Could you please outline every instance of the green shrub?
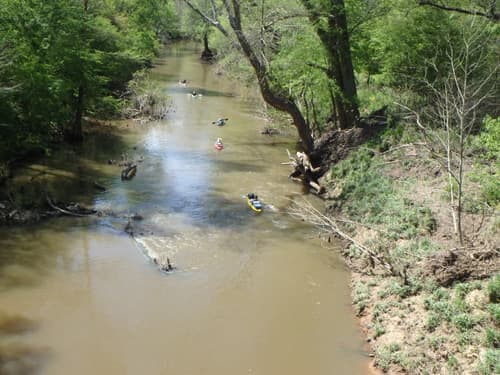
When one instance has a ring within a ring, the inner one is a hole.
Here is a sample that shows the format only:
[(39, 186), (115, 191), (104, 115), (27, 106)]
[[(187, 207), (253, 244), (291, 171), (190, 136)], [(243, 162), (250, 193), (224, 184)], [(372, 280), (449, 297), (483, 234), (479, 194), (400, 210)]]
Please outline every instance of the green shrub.
[(455, 356), (451, 355), (450, 355), (447, 360), (447, 365), (448, 369), (452, 370), (456, 370), (459, 368), (459, 364), (457, 359)]
[(485, 375), (500, 374), (500, 349), (488, 349), (485, 353), (484, 358), (479, 362), (478, 370), (481, 375)]
[(387, 371), (391, 364), (398, 364), (404, 367), (406, 363), (405, 358), (398, 343), (392, 343), (383, 347), (377, 351), (377, 363), (383, 371)]
[(452, 317), (452, 321), (455, 326), (462, 332), (465, 332), (471, 329), (477, 324), (477, 320), (469, 314), (465, 313), (461, 313), (463, 314), (459, 314)]
[(443, 320), (451, 323), (453, 317), (456, 313), (454, 310), (452, 301), (450, 300), (450, 296), (448, 291), (444, 288), (439, 288), (424, 300), (424, 307), (429, 311), (435, 314), (441, 321)]
[(377, 338), (382, 335), (386, 332), (385, 329), (380, 322), (376, 322), (374, 325), (374, 338)]
[(500, 301), (500, 274), (499, 274), (494, 277), (493, 278), (488, 284), (487, 291), (488, 289), (489, 298), (490, 302), (495, 303), (499, 303)]
[[(402, 238), (412, 239), (421, 234), (432, 233), (436, 228), (436, 222), (430, 209), (417, 205), (407, 199), (395, 188), (391, 179), (386, 178), (381, 165), (371, 149), (361, 148), (354, 152), (346, 159), (335, 165), (331, 170), (331, 176), (333, 180), (342, 180), (342, 192), (336, 202), (350, 218), (365, 224), (379, 225), (386, 228), (385, 237), (391, 241)], [(371, 147), (376, 148), (376, 144)]]
[(490, 313), (492, 319), (497, 325), (500, 324), (500, 303), (496, 303), (494, 304), (490, 304), (488, 305), (488, 309)]
[(441, 320), (438, 314), (432, 313), (431, 313), (427, 319), (426, 324), (426, 328), (429, 332), (433, 332), (441, 323)]
[(372, 317), (373, 321), (376, 321), (382, 314), (387, 312), (388, 310), (388, 306), (386, 303), (382, 302), (377, 302), (374, 307), (373, 310)]
[(495, 118), (487, 117), (484, 119), (482, 132), (473, 140), (473, 148), (476, 155), (476, 162), (473, 170), (471, 174), (471, 180), (481, 184), (480, 200), (479, 204), (485, 202), (491, 207), (497, 207), (500, 203), (500, 118)]
[(500, 331), (499, 331), (495, 329), (487, 328), (486, 331), (486, 342), (489, 347), (498, 348), (500, 347)]
[(436, 351), (440, 348), (441, 344), (447, 341), (447, 339), (441, 336), (434, 336), (434, 335), (430, 337), (429, 342), (430, 347), (431, 345), (432, 350)]
[(354, 296), (353, 301), (357, 311), (357, 315), (361, 315), (364, 311), (367, 305), (370, 295), (370, 291), (369, 287), (365, 284), (361, 283), (358, 283), (355, 288), (354, 291)]
[(483, 151), (481, 157), (485, 157), (490, 160), (500, 160), (500, 117), (494, 118), (487, 116), (483, 122), (483, 127), (482, 131), (477, 138), (477, 147), (483, 149), (480, 151)]

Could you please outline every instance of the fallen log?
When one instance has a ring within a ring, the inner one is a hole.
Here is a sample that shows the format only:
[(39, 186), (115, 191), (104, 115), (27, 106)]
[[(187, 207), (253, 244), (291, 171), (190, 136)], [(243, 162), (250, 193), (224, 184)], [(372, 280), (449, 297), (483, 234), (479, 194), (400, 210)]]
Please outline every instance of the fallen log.
[[(75, 212), (71, 210), (64, 209), (59, 207), (54, 204), (48, 195), (47, 194), (46, 199), (46, 200), (50, 207), (55, 210), (65, 215), (79, 217), (86, 217), (94, 215), (98, 212), (94, 210), (85, 210), (85, 212)], [(77, 205), (73, 207), (80, 207)]]

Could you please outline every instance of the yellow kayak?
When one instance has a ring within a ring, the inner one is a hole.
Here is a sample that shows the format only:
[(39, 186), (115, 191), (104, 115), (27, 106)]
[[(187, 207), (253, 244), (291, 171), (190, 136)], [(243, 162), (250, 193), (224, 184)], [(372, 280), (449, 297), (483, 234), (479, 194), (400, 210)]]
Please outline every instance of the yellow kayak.
[(262, 205), (256, 194), (251, 193), (246, 195), (247, 204), (253, 211), (258, 213), (262, 212)]

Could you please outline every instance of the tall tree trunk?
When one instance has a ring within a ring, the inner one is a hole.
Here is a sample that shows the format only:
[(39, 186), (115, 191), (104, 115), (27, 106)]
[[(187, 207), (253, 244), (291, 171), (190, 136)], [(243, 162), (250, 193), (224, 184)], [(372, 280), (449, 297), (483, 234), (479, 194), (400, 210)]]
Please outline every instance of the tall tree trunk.
[[(357, 101), (357, 93), (353, 66), (350, 48), (349, 34), (344, 0), (329, 0), (327, 4), (320, 8), (313, 4), (311, 0), (302, 0), (303, 4), (309, 12), (309, 18), (316, 27), (317, 33), (326, 51), (328, 59), (328, 63), (327, 76), (335, 82), (338, 87), (334, 98), (336, 114), (338, 121), (339, 127), (343, 129), (353, 127), (358, 122), (359, 116), (359, 111)], [(325, 14), (328, 19), (326, 25), (321, 19)]]
[(84, 89), (83, 85), (81, 84), (78, 90), (78, 95), (76, 99), (76, 105), (75, 116), (69, 136), (69, 140), (73, 142), (79, 142), (83, 141), (82, 121), (83, 113)]
[(208, 38), (208, 30), (205, 30), (203, 37), (204, 49), (202, 52), (201, 57), (202, 59), (206, 61), (210, 61), (213, 60), (214, 56), (212, 51), (209, 47)]

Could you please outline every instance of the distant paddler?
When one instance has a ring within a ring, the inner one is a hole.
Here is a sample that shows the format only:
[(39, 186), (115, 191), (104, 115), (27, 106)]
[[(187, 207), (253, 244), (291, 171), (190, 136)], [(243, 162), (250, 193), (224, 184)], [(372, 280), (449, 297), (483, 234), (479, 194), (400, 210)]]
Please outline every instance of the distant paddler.
[(202, 96), (202, 94), (197, 92), (198, 91), (194, 90), (189, 94), (188, 95), (193, 98), (198, 98)]
[(222, 151), (224, 148), (223, 143), (221, 138), (217, 138), (216, 143), (215, 141), (214, 148), (218, 151)]
[(222, 126), (225, 125), (225, 124), (228, 120), (228, 118), (218, 118), (217, 120), (212, 122), (212, 124), (214, 124), (218, 126)]

